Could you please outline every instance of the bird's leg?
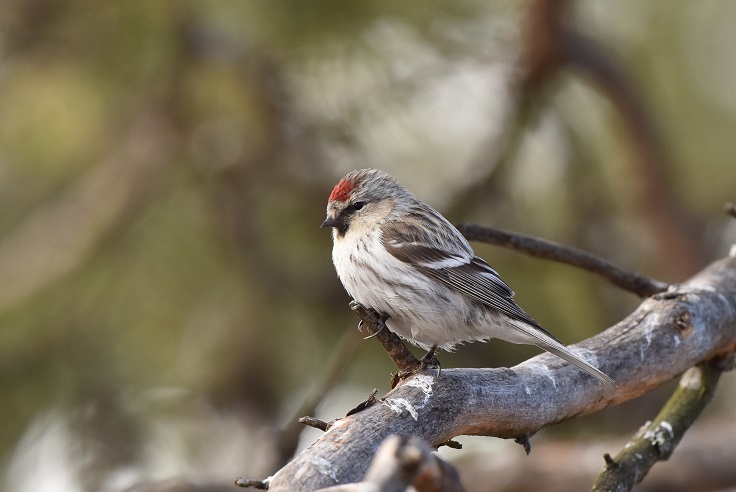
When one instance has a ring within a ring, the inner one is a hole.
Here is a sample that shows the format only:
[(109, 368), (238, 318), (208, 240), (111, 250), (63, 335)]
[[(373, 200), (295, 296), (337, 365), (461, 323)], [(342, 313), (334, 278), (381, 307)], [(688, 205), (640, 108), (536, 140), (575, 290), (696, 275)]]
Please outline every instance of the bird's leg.
[(431, 367), (437, 369), (437, 377), (439, 377), (441, 373), (441, 364), (439, 360), (435, 356), (435, 352), (438, 346), (435, 343), (430, 349), (419, 361), (421, 371), (425, 368)]
[(423, 361), (427, 361), (431, 360), (435, 358), (434, 354), (438, 346), (437, 344), (434, 344), (430, 349), (420, 360)]

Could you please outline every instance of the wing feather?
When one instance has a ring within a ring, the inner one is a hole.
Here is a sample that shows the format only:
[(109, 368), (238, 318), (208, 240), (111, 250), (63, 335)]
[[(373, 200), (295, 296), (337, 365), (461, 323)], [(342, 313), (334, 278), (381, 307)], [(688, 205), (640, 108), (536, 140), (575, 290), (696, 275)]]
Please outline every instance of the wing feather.
[(419, 221), (403, 221), (400, 228), (390, 223), (386, 224), (382, 230), (384, 246), (389, 253), (399, 260), (414, 266), (417, 270), (459, 292), (522, 323), (513, 323), (513, 327), (532, 339), (540, 347), (558, 356), (597, 378), (613, 389), (617, 389), (615, 382), (608, 376), (579, 356), (571, 352), (567, 347), (532, 318), (513, 301), (514, 292), (483, 259), (475, 255), (472, 249), (463, 236), (446, 219), (428, 207), (422, 211), (432, 213), (432, 219), (443, 233), (442, 241), (428, 234), (426, 227), (422, 227)]
[[(426, 229), (411, 224), (403, 223), (401, 229), (390, 224), (384, 225), (383, 232), (384, 246), (389, 253), (401, 261), (408, 263), (424, 274), (437, 280), (465, 295), (505, 314), (513, 319), (529, 324), (542, 333), (536, 334), (530, 333), (543, 344), (545, 335), (555, 341), (560, 341), (542, 327), (513, 301), (514, 292), (483, 259), (475, 255), (465, 239), (453, 226), (447, 228), (458, 237), (450, 236), (450, 240), (442, 244), (429, 236)], [(446, 244), (453, 248), (450, 252), (443, 244)]]

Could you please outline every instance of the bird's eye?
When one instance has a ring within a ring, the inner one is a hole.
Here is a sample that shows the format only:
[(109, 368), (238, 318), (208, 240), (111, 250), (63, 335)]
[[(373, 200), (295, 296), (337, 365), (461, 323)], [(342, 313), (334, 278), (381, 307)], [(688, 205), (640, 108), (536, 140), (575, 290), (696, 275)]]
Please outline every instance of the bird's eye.
[(352, 207), (353, 207), (354, 210), (358, 210), (362, 209), (365, 205), (365, 202), (359, 201), (357, 202), (355, 202)]

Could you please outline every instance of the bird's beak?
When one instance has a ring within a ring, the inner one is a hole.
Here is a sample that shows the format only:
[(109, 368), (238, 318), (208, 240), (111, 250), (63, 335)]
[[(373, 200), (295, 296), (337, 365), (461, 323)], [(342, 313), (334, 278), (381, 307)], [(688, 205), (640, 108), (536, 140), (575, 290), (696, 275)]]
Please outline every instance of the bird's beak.
[(340, 217), (342, 216), (331, 217), (333, 216), (328, 215), (320, 227), (336, 227), (340, 226), (343, 222), (343, 218)]

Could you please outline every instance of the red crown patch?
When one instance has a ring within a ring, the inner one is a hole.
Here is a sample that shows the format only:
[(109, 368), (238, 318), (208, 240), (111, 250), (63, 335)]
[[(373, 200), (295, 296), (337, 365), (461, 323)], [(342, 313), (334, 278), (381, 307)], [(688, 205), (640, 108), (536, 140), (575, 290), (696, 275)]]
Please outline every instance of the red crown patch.
[(329, 197), (329, 201), (335, 200), (341, 202), (347, 201), (350, 198), (352, 191), (355, 187), (355, 183), (343, 179), (335, 186), (331, 193)]

